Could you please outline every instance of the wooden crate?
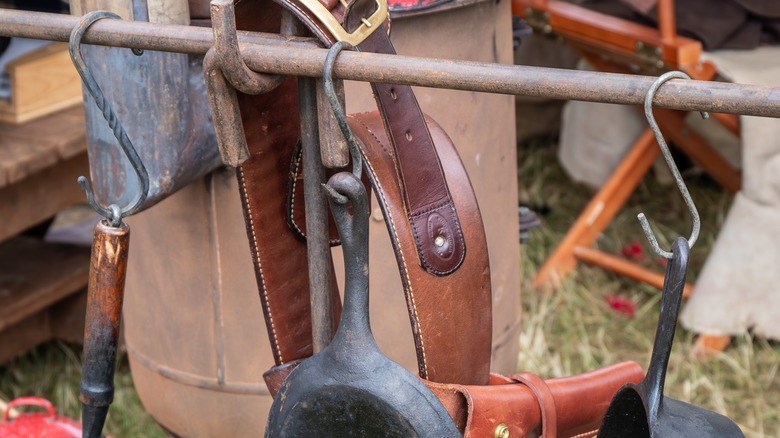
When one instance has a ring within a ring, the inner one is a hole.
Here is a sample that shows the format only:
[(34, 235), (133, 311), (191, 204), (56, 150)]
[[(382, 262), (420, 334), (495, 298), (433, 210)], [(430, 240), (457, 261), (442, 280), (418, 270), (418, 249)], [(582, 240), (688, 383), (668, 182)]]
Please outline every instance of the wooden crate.
[(71, 61), (66, 43), (53, 43), (27, 54), (23, 55), (7, 64), (5, 70), (9, 74), (11, 83), (11, 99), (0, 99), (0, 121), (15, 124), (20, 124), (81, 103), (82, 97), (81, 80)]

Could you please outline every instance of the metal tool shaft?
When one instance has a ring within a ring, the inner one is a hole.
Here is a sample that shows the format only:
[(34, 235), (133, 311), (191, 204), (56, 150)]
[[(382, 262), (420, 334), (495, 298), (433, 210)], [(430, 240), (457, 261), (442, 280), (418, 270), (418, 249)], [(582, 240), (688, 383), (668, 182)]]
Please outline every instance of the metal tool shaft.
[[(349, 52), (341, 55), (335, 65), (334, 74), (339, 79), (402, 84), (484, 92), (633, 105), (642, 105), (647, 91), (654, 81), (655, 77), (446, 60), (414, 57)], [(780, 117), (780, 88), (702, 81), (672, 81), (659, 90), (654, 101), (656, 107), (693, 111), (705, 111), (773, 117)], [(83, 37), (84, 43), (203, 55), (213, 44), (211, 30), (207, 28), (114, 20), (95, 23)], [(258, 33), (238, 32), (243, 60), (253, 71), (289, 75), (321, 77), (327, 50), (318, 48), (313, 40)], [(0, 9), (0, 35), (66, 41), (72, 28), (77, 24), (78, 17)]]

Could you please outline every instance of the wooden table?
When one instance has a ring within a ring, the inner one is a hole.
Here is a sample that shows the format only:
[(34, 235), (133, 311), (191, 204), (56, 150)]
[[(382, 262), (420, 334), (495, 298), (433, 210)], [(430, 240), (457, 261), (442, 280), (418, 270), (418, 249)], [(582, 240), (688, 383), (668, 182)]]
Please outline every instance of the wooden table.
[(52, 338), (77, 341), (82, 338), (90, 248), (71, 245), (47, 243), (41, 239), (22, 235), (22, 231), (48, 220), (60, 211), (86, 199), (76, 182), (77, 177), (89, 173), (86, 146), (84, 110), (79, 106), (21, 125), (0, 124), (0, 363)]

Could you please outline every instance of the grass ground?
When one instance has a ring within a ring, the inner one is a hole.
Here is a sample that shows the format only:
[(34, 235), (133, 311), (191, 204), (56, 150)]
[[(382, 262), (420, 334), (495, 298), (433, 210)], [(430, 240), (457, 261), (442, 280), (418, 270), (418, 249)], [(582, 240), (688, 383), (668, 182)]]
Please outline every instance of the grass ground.
[[(548, 205), (549, 211), (543, 218), (543, 227), (534, 231), (523, 249), (521, 268), (523, 283), (523, 326), (520, 338), (519, 369), (532, 371), (545, 377), (564, 376), (623, 360), (636, 360), (645, 367), (649, 361), (660, 295), (657, 290), (588, 266), (580, 266), (556, 293), (542, 293), (529, 284), (535, 272), (593, 193), (589, 190), (571, 183), (557, 164), (551, 142), (533, 142), (521, 149), (518, 164), (520, 201), (533, 206)], [(707, 362), (695, 361), (690, 355), (694, 334), (679, 329), (667, 377), (667, 395), (725, 414), (737, 421), (749, 437), (780, 437), (780, 345), (746, 335), (736, 338), (725, 353)], [(61, 412), (73, 418), (79, 416), (78, 387), (80, 372), (78, 347), (50, 342), (0, 368), (0, 399), (7, 400), (23, 395), (39, 395), (52, 400)], [(647, 177), (629, 203), (596, 244), (602, 249), (616, 253), (625, 245), (637, 242), (650, 254), (635, 215), (644, 210), (662, 236), (688, 235), (690, 228), (688, 214), (674, 186), (661, 186)], [(117, 389), (106, 431), (117, 437), (156, 437), (165, 435), (144, 412), (134, 391), (126, 359), (120, 356), (116, 381)], [(692, 253), (690, 279), (694, 281), (728, 209), (730, 197), (704, 177), (688, 174), (686, 180), (702, 215), (702, 235)], [(609, 308), (604, 299), (607, 295), (627, 298), (637, 305), (632, 319)], [(657, 265), (649, 256), (646, 264)], [(662, 247), (669, 247), (669, 241), (661, 241)]]

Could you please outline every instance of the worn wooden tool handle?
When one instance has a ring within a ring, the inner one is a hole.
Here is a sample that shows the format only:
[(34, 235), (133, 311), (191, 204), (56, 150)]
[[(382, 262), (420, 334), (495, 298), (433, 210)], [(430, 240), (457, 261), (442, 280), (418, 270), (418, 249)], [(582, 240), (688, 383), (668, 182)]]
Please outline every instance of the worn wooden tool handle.
[(123, 223), (118, 227), (112, 227), (105, 221), (101, 220), (95, 225), (90, 266), (89, 283), (84, 342), (82, 378), (80, 388), (80, 398), (82, 405), (83, 437), (100, 437), (109, 406), (113, 400), (114, 388), (113, 381), (127, 264), (130, 231), (128, 226)]

